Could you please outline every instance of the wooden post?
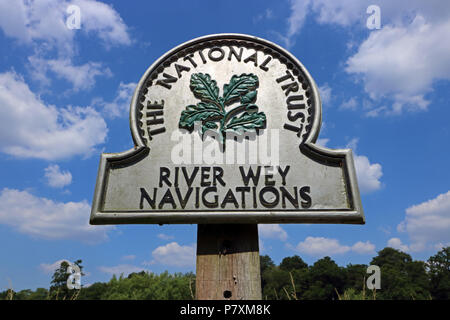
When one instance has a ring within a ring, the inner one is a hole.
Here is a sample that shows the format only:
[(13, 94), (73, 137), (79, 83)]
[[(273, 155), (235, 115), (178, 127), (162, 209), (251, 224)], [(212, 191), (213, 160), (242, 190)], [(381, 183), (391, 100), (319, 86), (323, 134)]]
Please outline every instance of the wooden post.
[(235, 300), (260, 300), (262, 296), (261, 289), (260, 263), (259, 256), (258, 231), (257, 224), (198, 224), (197, 249), (196, 284), (196, 300), (222, 300), (226, 299)]

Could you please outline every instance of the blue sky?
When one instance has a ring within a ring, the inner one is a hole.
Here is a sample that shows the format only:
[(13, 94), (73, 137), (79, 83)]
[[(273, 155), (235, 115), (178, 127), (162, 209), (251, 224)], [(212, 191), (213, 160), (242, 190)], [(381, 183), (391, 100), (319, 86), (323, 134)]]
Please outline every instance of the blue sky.
[[(376, 252), (389, 245), (409, 253), (416, 259), (425, 259), (450, 242), (450, 150), (449, 102), (450, 56), (450, 4), (446, 1), (327, 1), (323, 0), (259, 1), (128, 1), (60, 0), (14, 1), (0, 0), (0, 290), (48, 287), (52, 273), (58, 261), (82, 259), (86, 274), (81, 281), (85, 284), (109, 280), (111, 275), (142, 270), (180, 272), (195, 271), (196, 225), (144, 225), (90, 226), (88, 222), (99, 161), (100, 152), (120, 152), (133, 147), (127, 114), (133, 90), (146, 69), (165, 52), (190, 39), (213, 33), (244, 33), (267, 39), (287, 48), (304, 64), (320, 88), (323, 104), (323, 122), (319, 143), (331, 148), (351, 147), (355, 154), (355, 162), (366, 220), (366, 225), (266, 225), (260, 227), (261, 253), (270, 255), (277, 264), (284, 257), (298, 254), (309, 264), (328, 254), (340, 265), (351, 263), (369, 263)], [(369, 29), (367, 24), (369, 4), (380, 7), (381, 23), (380, 29)], [(81, 9), (80, 29), (68, 29), (66, 22), (71, 15), (66, 10), (72, 4)]]

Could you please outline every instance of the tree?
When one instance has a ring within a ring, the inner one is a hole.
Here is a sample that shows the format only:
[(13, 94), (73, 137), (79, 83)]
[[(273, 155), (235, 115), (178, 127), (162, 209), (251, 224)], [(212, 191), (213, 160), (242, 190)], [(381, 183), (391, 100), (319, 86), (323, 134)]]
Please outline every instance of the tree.
[(368, 276), (367, 271), (367, 265), (363, 264), (349, 264), (345, 269), (345, 290), (350, 289), (350, 288), (354, 289), (354, 292), (358, 292), (362, 291), (365, 285), (366, 280)]
[[(80, 292), (76, 292), (79, 290), (70, 290), (67, 286), (67, 280), (70, 274), (66, 272), (70, 264), (66, 261), (62, 261), (59, 268), (53, 273), (50, 289), (49, 295), (51, 299), (60, 299), (62, 300), (69, 299), (76, 296)], [(83, 260), (77, 260), (73, 263), (78, 266), (81, 272), (82, 277), (84, 275), (82, 272), (83, 267), (81, 264)]]
[(290, 282), (290, 286), (282, 290), (287, 291), (293, 298), (298, 299), (302, 298), (304, 294), (308, 287), (308, 265), (297, 255), (290, 257), (285, 257), (279, 265), (279, 269), (283, 271), (288, 272)]
[(43, 300), (48, 299), (48, 290), (44, 288), (37, 288), (35, 292), (29, 289), (22, 290), (18, 292), (14, 295), (14, 299), (17, 300)]
[(429, 258), (427, 262), (427, 266), (428, 270), (430, 285), (430, 292), (433, 299), (439, 299), (446, 300), (450, 299), (450, 246), (448, 246), (439, 251), (437, 254)]
[(306, 268), (308, 268), (308, 265), (297, 255), (296, 255), (292, 257), (287, 257), (283, 259), (279, 266), (280, 268), (281, 269), (286, 271), (299, 270)]
[(108, 287), (108, 283), (99, 282), (97, 282), (87, 287), (83, 287), (79, 294), (78, 298), (76, 299), (81, 300), (101, 300), (103, 295), (106, 291)]
[(340, 267), (329, 257), (325, 257), (313, 263), (315, 264), (309, 269), (308, 280), (308, 288), (302, 297), (309, 300), (330, 300), (339, 298), (335, 292), (343, 292), (345, 280), (345, 271)]
[(192, 281), (194, 277), (193, 273), (182, 274), (180, 273), (170, 274), (166, 271), (158, 275), (146, 272), (134, 273), (126, 278), (122, 276), (118, 278), (114, 275), (112, 279), (108, 282), (105, 292), (101, 295), (101, 299), (116, 300), (192, 300), (195, 294), (192, 290)]
[(15, 298), (16, 292), (12, 289), (8, 289), (0, 293), (0, 300), (13, 300)]
[(377, 294), (377, 299), (401, 300), (414, 299), (428, 299), (430, 295), (428, 290), (427, 277), (424, 263), (420, 261), (413, 261), (410, 255), (395, 249), (387, 247), (378, 252), (377, 256), (373, 258), (371, 264), (379, 266), (381, 273), (381, 289)]
[(273, 261), (268, 255), (263, 255), (265, 256), (260, 256), (260, 264), (261, 276), (265, 270), (269, 268), (274, 267), (275, 265)]
[(260, 270), (261, 280), (262, 292), (264, 292), (264, 287), (265, 287), (267, 283), (265, 277), (263, 276), (265, 271), (271, 268), (275, 267), (275, 265), (273, 261), (268, 255), (263, 255), (265, 256), (260, 256)]
[(404, 270), (408, 264), (413, 261), (410, 255), (395, 249), (387, 247), (380, 251), (379, 251), (377, 256), (372, 259), (371, 265), (378, 265), (379, 267), (387, 265), (396, 266)]
[(272, 266), (264, 270), (262, 277), (264, 283), (263, 294), (264, 299), (278, 300), (281, 299), (286, 300), (291, 298), (290, 292), (292, 293), (292, 287), (289, 274), (287, 271), (283, 270), (276, 266)]
[[(278, 267), (268, 255), (260, 256), (261, 275), (264, 299), (313, 299), (317, 300), (336, 299), (352, 300), (369, 299), (373, 297), (370, 291), (362, 292), (363, 285), (368, 276), (366, 272), (368, 266), (363, 264), (349, 265), (344, 268), (337, 265), (331, 258), (327, 257), (318, 260), (312, 266), (308, 266), (299, 256), (285, 257)], [(183, 274), (179, 273), (171, 274), (164, 272), (158, 275), (144, 271), (119, 277), (113, 276), (109, 282), (105, 283), (97, 282), (77, 292), (67, 288), (68, 268), (68, 262), (63, 262), (53, 275), (50, 290), (38, 287), (35, 291), (27, 289), (16, 292), (11, 289), (0, 292), (0, 300), (12, 300), (72, 299), (73, 297), (84, 300), (113, 299), (141, 299), (164, 300), (193, 299), (195, 295), (195, 275), (191, 273)], [(379, 266), (381, 270), (381, 290), (376, 290), (376, 299), (450, 299), (450, 247), (446, 247), (429, 258), (427, 262), (416, 261), (408, 254), (392, 248), (384, 248), (372, 259), (371, 264)], [(75, 262), (82, 271), (81, 259)]]
[(305, 299), (305, 294), (309, 287), (309, 270), (308, 266), (303, 268), (297, 269), (290, 271), (291, 276), (292, 276), (295, 288), (295, 297), (298, 299)]
[(45, 288), (37, 288), (36, 291), (32, 292), (29, 296), (28, 299), (31, 300), (44, 300), (48, 299), (49, 295), (49, 291)]

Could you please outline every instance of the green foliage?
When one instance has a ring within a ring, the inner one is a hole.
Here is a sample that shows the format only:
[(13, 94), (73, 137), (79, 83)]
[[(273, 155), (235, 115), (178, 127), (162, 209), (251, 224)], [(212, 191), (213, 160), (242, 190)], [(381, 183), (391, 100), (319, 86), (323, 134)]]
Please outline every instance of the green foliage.
[(87, 287), (83, 287), (78, 297), (78, 300), (101, 300), (104, 293), (107, 291), (108, 287), (108, 283), (97, 282)]
[(362, 264), (349, 264), (345, 269), (345, 278), (346, 276), (345, 283), (345, 290), (349, 289), (353, 289), (356, 291), (360, 291), (365, 285), (368, 276), (371, 276), (366, 273), (368, 265)]
[(13, 300), (15, 297), (16, 293), (15, 291), (11, 289), (8, 289), (0, 293), (0, 300)]
[(239, 117), (233, 117), (229, 123), (225, 125), (224, 130), (231, 130), (240, 132), (241, 131), (248, 131), (252, 129), (263, 128), (265, 124), (266, 118), (265, 114), (262, 112), (257, 112), (251, 113), (247, 112), (242, 113)]
[(216, 105), (212, 104), (208, 104), (201, 102), (196, 105), (198, 106), (192, 105), (187, 106), (185, 110), (182, 111), (180, 121), (180, 126), (192, 129), (194, 126), (195, 122), (199, 121), (204, 122), (204, 127), (210, 129), (217, 128), (217, 124), (212, 121), (219, 119), (219, 120), (223, 117), (223, 113), (221, 111)]
[[(240, 133), (257, 129), (264, 128), (266, 123), (266, 115), (262, 112), (258, 112), (258, 107), (253, 103), (256, 101), (257, 93), (256, 89), (259, 83), (257, 75), (249, 74), (233, 75), (229, 83), (224, 85), (223, 90), (223, 97), (219, 97), (219, 89), (215, 80), (213, 80), (209, 74), (197, 73), (191, 75), (190, 88), (196, 98), (202, 101), (194, 105), (189, 105), (182, 111), (179, 122), (179, 127), (187, 129), (192, 131), (196, 122), (202, 123), (202, 134), (209, 130), (218, 129), (222, 143), (224, 143), (225, 132), (232, 131)], [(239, 100), (241, 104), (227, 112), (225, 107)], [(215, 123), (219, 121), (220, 127)], [(241, 116), (237, 116), (240, 112)]]
[(291, 286), (293, 294), (295, 291), (295, 295), (296, 299), (305, 299), (305, 295), (309, 288), (310, 282), (310, 278), (309, 268), (307, 267), (303, 267), (303, 268), (291, 270), (290, 273), (292, 275), (292, 279), (295, 287)]
[(392, 248), (387, 247), (378, 252), (377, 256), (373, 258), (371, 264), (379, 266), (381, 271), (381, 289), (377, 295), (377, 299), (399, 300), (420, 299), (429, 299), (430, 295), (428, 288), (428, 281), (424, 262), (420, 261), (413, 261), (410, 255)]
[(272, 259), (267, 255), (262, 255), (264, 256), (260, 256), (260, 266), (261, 282), (262, 290), (264, 293), (264, 288), (266, 284), (266, 279), (262, 276), (266, 270), (270, 268), (275, 267), (275, 265)]
[(212, 80), (209, 74), (197, 73), (196, 74), (192, 74), (190, 83), (190, 87), (195, 96), (202, 101), (207, 102), (218, 102), (219, 96), (219, 89), (215, 80)]
[(286, 290), (291, 289), (290, 277), (288, 272), (280, 269), (276, 266), (273, 266), (266, 269), (262, 274), (262, 278), (265, 283), (262, 294), (265, 299), (274, 300), (278, 300), (280, 299), (285, 300), (290, 299), (290, 296), (286, 294)]
[(430, 284), (430, 292), (433, 298), (433, 299), (446, 300), (450, 299), (450, 247), (444, 248), (435, 255), (429, 258), (427, 262), (428, 271)]
[(296, 255), (292, 257), (288, 257), (284, 258), (280, 264), (280, 269), (287, 271), (298, 270), (308, 268), (308, 265), (297, 255)]
[(313, 263), (315, 264), (309, 269), (309, 287), (303, 296), (305, 299), (312, 300), (328, 300), (337, 299), (336, 291), (341, 292), (344, 286), (345, 280), (345, 273), (344, 269), (340, 267), (329, 257), (325, 257)]
[(339, 300), (376, 300), (376, 290), (372, 291), (364, 291), (366, 290), (359, 291), (353, 288), (349, 288), (345, 290), (345, 291), (342, 295), (338, 295)]
[(267, 269), (273, 267), (275, 267), (275, 264), (271, 258), (267, 255), (262, 255), (264, 256), (260, 256), (260, 264), (261, 274)]
[(256, 97), (256, 91), (252, 91), (258, 86), (258, 77), (253, 74), (242, 74), (239, 76), (233, 75), (229, 83), (224, 85), (224, 104), (229, 104), (241, 97), (241, 103), (249, 103), (253, 101)]
[(44, 300), (48, 299), (49, 295), (49, 291), (47, 289), (43, 288), (37, 288), (35, 292), (29, 289), (22, 290), (16, 293), (15, 292), (14, 299), (17, 300)]
[[(285, 257), (278, 267), (268, 255), (260, 256), (263, 297), (265, 299), (287, 300), (300, 299), (328, 300), (332, 299), (347, 300), (396, 299), (450, 299), (450, 247), (446, 247), (428, 259), (427, 263), (413, 260), (410, 255), (391, 248), (386, 248), (378, 252), (377, 256), (372, 259), (371, 264), (380, 266), (381, 272), (381, 290), (370, 291), (365, 287), (367, 265), (359, 264), (340, 267), (329, 257), (325, 257), (316, 261), (313, 265), (309, 266), (298, 256)], [(105, 283), (97, 282), (76, 292), (66, 290), (67, 272), (67, 263), (63, 262), (53, 275), (50, 290), (39, 288), (35, 290), (23, 290), (16, 292), (11, 289), (0, 292), (0, 300), (42, 300), (47, 299), (114, 300), (130, 299), (175, 300), (182, 299), (189, 300), (195, 298), (195, 275), (191, 273), (182, 274), (180, 273), (170, 274), (166, 272), (159, 274), (142, 272), (131, 274), (127, 277), (119, 277), (113, 276), (111, 280)], [(80, 259), (76, 263), (82, 268)]]
[[(63, 300), (69, 299), (73, 299), (78, 295), (78, 290), (72, 290), (68, 289), (67, 284), (67, 280), (70, 274), (66, 272), (69, 266), (69, 263), (65, 261), (62, 261), (59, 268), (53, 273), (50, 289), (48, 295), (50, 299)], [(83, 260), (77, 260), (74, 262), (80, 269), (82, 277), (84, 275), (82, 272), (83, 267), (81, 264)]]
[(151, 273), (140, 272), (142, 273), (132, 273), (127, 278), (121, 277), (117, 278), (114, 276), (107, 284), (106, 289), (100, 298), (104, 300), (189, 300), (193, 299), (193, 291), (195, 286), (194, 277), (192, 273), (184, 274), (179, 273), (171, 274), (165, 272), (158, 275)]

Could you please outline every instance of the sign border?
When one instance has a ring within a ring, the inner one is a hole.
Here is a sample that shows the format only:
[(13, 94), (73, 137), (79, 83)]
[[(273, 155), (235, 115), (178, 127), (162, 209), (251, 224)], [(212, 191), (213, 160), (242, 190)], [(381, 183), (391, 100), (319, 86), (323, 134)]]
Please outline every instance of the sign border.
[[(117, 224), (185, 224), (218, 223), (296, 223), (365, 224), (365, 219), (360, 197), (352, 153), (352, 149), (329, 149), (314, 144), (320, 132), (321, 120), (321, 100), (317, 86), (310, 74), (297, 58), (286, 50), (271, 42), (254, 36), (231, 33), (209, 35), (193, 39), (182, 44), (169, 51), (152, 64), (141, 78), (134, 92), (130, 107), (130, 128), (135, 147), (126, 151), (118, 153), (102, 153), (97, 178), (90, 219), (90, 224), (94, 225)], [(253, 41), (277, 51), (286, 56), (301, 70), (311, 84), (315, 114), (313, 122), (304, 142), (299, 145), (300, 152), (309, 157), (326, 163), (342, 167), (344, 175), (350, 209), (339, 210), (333, 209), (328, 210), (300, 209), (273, 211), (244, 210), (240, 211), (212, 211), (203, 210), (166, 211), (159, 210), (154, 212), (142, 211), (118, 211), (110, 212), (102, 210), (107, 183), (108, 171), (113, 167), (128, 165), (139, 161), (148, 155), (151, 148), (145, 144), (137, 126), (137, 109), (139, 96), (149, 75), (161, 65), (166, 59), (179, 51), (198, 43), (213, 40), (224, 40), (228, 39)]]

